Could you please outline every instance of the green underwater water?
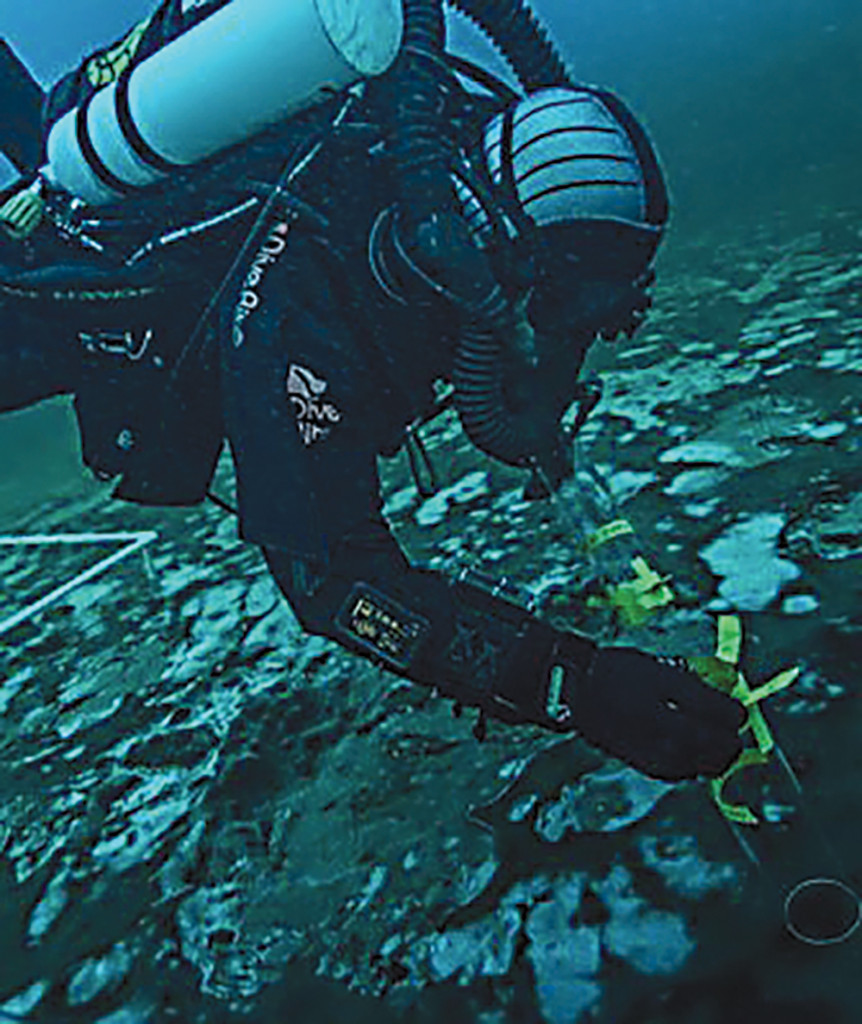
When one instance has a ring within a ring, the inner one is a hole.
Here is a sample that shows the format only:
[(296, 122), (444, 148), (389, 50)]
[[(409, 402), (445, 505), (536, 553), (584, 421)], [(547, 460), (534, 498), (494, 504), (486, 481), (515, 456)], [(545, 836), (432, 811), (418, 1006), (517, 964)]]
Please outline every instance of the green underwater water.
[[(642, 808), (625, 786), (607, 791), (621, 814), (635, 800), (632, 825), (583, 835), (566, 826), (570, 787), (590, 780), (603, 761), (576, 741), (555, 745), (536, 731), (492, 727), (485, 745), (474, 740), (470, 714), (454, 719), (448, 706), (298, 631), (251, 548), (236, 542), (233, 523), (218, 510), (147, 510), (76, 494), (31, 511), (18, 527), (82, 531), (157, 530), (148, 565), (131, 558), (4, 638), (0, 674), (4, 863), (2, 996), (37, 1020), (104, 1020), (124, 1006), (130, 1021), (279, 1019), (289, 1005), (300, 1021), (347, 1013), (359, 1020), (458, 1020), (488, 1023), (704, 1024), (769, 1017), (853, 1024), (860, 938), (826, 951), (800, 945), (783, 933), (776, 879), (800, 851), (779, 841), (768, 873), (757, 876), (701, 790), (684, 788)], [(788, 224), (741, 226), (665, 268), (652, 321), (629, 347), (598, 346), (587, 369), (605, 376), (605, 395), (582, 435), (586, 452), (614, 484), (655, 565), (671, 573), (691, 601), (744, 594), (747, 670), (759, 682), (792, 663), (805, 668), (796, 690), (771, 702), (773, 720), (822, 831), (859, 885), (858, 730), (862, 416), (856, 383), (862, 362), (856, 248), (861, 223), (856, 213), (837, 211), (788, 239)], [(520, 501), (521, 475), (477, 456), (450, 420), (426, 431), (445, 496), (423, 502), (411, 489), (403, 457), (381, 463), (392, 523), (411, 555), (435, 564), (471, 564), (531, 587), (577, 595), (578, 548), (547, 505)], [(31, 600), (92, 562), (91, 551), (4, 555), (4, 605)], [(736, 563), (709, 562), (711, 546), (744, 524), (781, 518), (785, 528)], [(233, 486), (225, 463), (217, 483), (222, 494)], [(788, 580), (773, 569), (787, 562), (800, 570)]]
[[(0, 530), (158, 530), (153, 580), (138, 558), (0, 641), (0, 952), (0, 1006), (36, 1021), (134, 1024), (352, 1020), (482, 1024), (746, 1024), (779, 1017), (784, 1024), (856, 1024), (862, 937), (827, 951), (795, 944), (781, 929), (772, 878), (757, 878), (701, 792), (676, 792), (627, 830), (546, 842), (530, 824), (539, 807), (556, 808), (561, 785), (597, 769), (595, 755), (579, 746), (546, 748), (542, 736), (494, 729), (486, 747), (476, 745), (469, 722), (299, 633), (267, 585), (257, 554), (236, 542), (232, 523), (214, 509), (161, 512), (112, 505), (79, 467), (71, 412), (64, 401), (0, 419)], [(860, 17), (853, 5), (823, 5), (813, 29), (761, 50), (721, 35), (694, 76), (702, 40), (642, 40), (627, 26), (625, 59), (613, 45), (616, 4), (570, 43), (587, 79), (615, 85), (649, 121), (670, 177), (676, 213), (662, 257), (656, 314), (629, 349), (596, 348), (589, 368), (606, 376), (610, 397), (587, 433), (590, 456), (634, 491), (622, 502), (657, 562), (707, 601), (721, 584), (701, 555), (740, 520), (779, 514), (785, 528), (763, 562), (785, 557), (802, 571), (745, 617), (751, 673), (761, 679), (792, 663), (806, 667), (801, 696), (778, 699), (774, 719), (823, 832), (862, 888), (859, 760), (862, 572), (862, 310), (858, 276), (862, 213), (858, 190)], [(403, 460), (384, 465), (388, 495), (403, 494), (394, 525), (415, 557), (473, 562), (531, 585), (573, 565), (576, 549), (548, 509), (518, 507), (519, 476), (476, 457), (451, 431), (431, 429), (429, 446), (449, 485), (476, 473), (439, 519), (411, 494)], [(613, 887), (622, 867), (650, 912), (669, 914), (653, 945), (678, 941), (680, 919), (693, 950), (672, 970), (650, 974), (623, 939), (624, 899)], [(89, 563), (79, 553), (2, 556), (2, 608), (18, 607)], [(681, 896), (646, 856), (658, 843), (670, 851), (659, 866), (731, 867), (735, 881), (696, 900)], [(741, 451), (739, 465), (661, 461), (672, 447), (697, 440)], [(604, 945), (599, 968), (577, 943), (576, 926)], [(577, 871), (591, 879), (589, 899), (571, 896)], [(512, 765), (523, 774), (505, 801), (498, 794)], [(602, 990), (592, 1010), (574, 1010), (585, 990)], [(485, 802), (484, 827), (465, 817), (465, 807)], [(536, 4), (562, 26), (563, 2)], [(540, 801), (519, 819), (518, 797)]]

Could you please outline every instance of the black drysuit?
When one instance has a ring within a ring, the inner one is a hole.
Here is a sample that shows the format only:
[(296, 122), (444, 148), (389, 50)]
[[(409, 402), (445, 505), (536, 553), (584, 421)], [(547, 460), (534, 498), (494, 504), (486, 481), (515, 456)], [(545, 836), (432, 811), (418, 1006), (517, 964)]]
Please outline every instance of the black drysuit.
[[(375, 95), (385, 82), (371, 87), (369, 100), (336, 132), (326, 130), (343, 97), (237, 149), (134, 205), (150, 230), (158, 227), (160, 207), (182, 209), (183, 186), (205, 213), (209, 184), (224, 198), (237, 186), (270, 194), (285, 165), (312, 156), (286, 198), (278, 194), (254, 231), (254, 212), (159, 256), (155, 277), (145, 268), (109, 302), (82, 299), (117, 290), (117, 280), (88, 272), (84, 287), (40, 283), (42, 290), (1, 284), (0, 411), (63, 392), (74, 392), (87, 463), (99, 473), (123, 475), (118, 496), (150, 503), (192, 503), (204, 497), (223, 438), (229, 441), (237, 472), (241, 535), (262, 547), (271, 571), (304, 626), (409, 677), (508, 721), (531, 721), (566, 731), (576, 727), (595, 743), (653, 774), (674, 778), (723, 769), (736, 753), (741, 712), (736, 703), (693, 682), (690, 674), (634, 652), (599, 650), (586, 638), (554, 629), (492, 589), (409, 565), (382, 518), (375, 456), (398, 447), (407, 424), (431, 406), (434, 379), (450, 374), (462, 323), (457, 307), (427, 293), (401, 301), (382, 290), (370, 269), (367, 246), (376, 218), (394, 202), (395, 182)], [(568, 341), (569, 379), (553, 381), (552, 407), (574, 380), (588, 337)], [(484, 106), (459, 106), (453, 113), (453, 131), (476, 133), (488, 112)], [(205, 322), (200, 317), (214, 294), (220, 299)], [(140, 239), (140, 217), (126, 244)]]
[[(496, 714), (547, 719), (540, 708), (532, 709), (531, 689), (549, 652), (553, 631), (523, 611), (439, 574), (410, 567), (382, 518), (376, 455), (399, 447), (406, 425), (433, 406), (433, 380), (450, 375), (460, 327), (460, 313), (444, 299), (405, 303), (385, 293), (374, 278), (368, 259), (369, 237), (377, 217), (393, 202), (394, 178), (383, 135), (363, 116), (374, 112), (373, 101), (338, 132), (326, 129), (341, 99), (227, 157), (271, 184), (286, 159), (315, 154), (292, 188), (302, 203), (275, 201), (234, 272), (208, 328), (167, 389), (169, 373), (204, 304), (201, 282), (184, 266), (157, 295), (79, 313), (63, 338), (56, 322), (17, 332), (18, 343), (1, 346), (6, 408), (59, 391), (74, 391), (87, 462), (100, 473), (125, 473), (118, 495), (145, 502), (183, 503), (203, 497), (222, 435), (227, 437), (236, 463), (241, 536), (263, 548), (270, 568), (302, 624), (415, 679), (483, 704), (502, 689), (512, 707), (493, 706)], [(204, 237), (184, 258), (213, 285), (226, 265), (224, 238), (214, 258)], [(231, 228), (233, 251), (242, 243), (251, 224), (247, 218)], [(150, 331), (161, 369), (148, 357), (136, 358)], [(460, 112), (475, 131), (487, 109)], [(135, 321), (123, 323), (124, 308), (131, 309)]]
[[(459, 314), (444, 300), (404, 304), (384, 293), (372, 275), (367, 252), (374, 221), (391, 201), (393, 186), (389, 156), (373, 137), (358, 144), (349, 131), (329, 139), (295, 186), (315, 215), (276, 213), (268, 222), (221, 313), (222, 382), (227, 433), (236, 464), (242, 535), (264, 548), (268, 563), (301, 623), (420, 681), (436, 684), (468, 699), (498, 687), (515, 662), (518, 632), (508, 620), (489, 630), (484, 608), (461, 606), (456, 588), (439, 574), (410, 567), (382, 518), (376, 455), (398, 447), (406, 425), (433, 404), (433, 380), (450, 375), (459, 331)], [(513, 611), (515, 621), (526, 624), (527, 614)], [(519, 672), (524, 683), (539, 670)], [(356, 607), (373, 621), (353, 618)], [(540, 645), (522, 656), (538, 657)], [(468, 683), (477, 693), (460, 692)]]

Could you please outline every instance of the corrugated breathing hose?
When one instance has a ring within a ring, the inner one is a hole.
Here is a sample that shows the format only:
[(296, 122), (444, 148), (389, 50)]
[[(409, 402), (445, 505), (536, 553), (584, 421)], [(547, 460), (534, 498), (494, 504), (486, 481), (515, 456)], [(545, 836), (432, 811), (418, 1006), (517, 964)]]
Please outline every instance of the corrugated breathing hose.
[[(443, 114), (435, 66), (442, 58), (445, 46), (444, 0), (404, 0), (405, 29), (401, 55), (391, 74), (395, 99), (393, 148), (400, 207), (392, 228), (396, 249), (403, 254), (408, 271), (430, 283), (461, 307), (464, 322), (453, 366), (454, 400), (465, 432), (477, 447), (507, 464), (527, 465), (535, 453), (529, 450), (505, 404), (502, 383), (502, 339), (512, 327), (512, 311), (482, 251), (474, 241), (455, 205), (451, 178), (452, 148)], [(571, 83), (565, 65), (529, 8), (520, 0), (451, 0), (452, 4), (472, 20), (487, 34), (509, 61), (526, 89)]]

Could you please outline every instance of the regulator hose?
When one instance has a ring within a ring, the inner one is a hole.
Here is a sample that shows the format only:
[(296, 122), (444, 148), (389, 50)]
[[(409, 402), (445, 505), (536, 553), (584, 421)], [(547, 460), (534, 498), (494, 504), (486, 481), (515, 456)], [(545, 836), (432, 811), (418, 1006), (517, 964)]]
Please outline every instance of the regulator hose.
[(532, 10), (523, 0), (446, 0), (450, 5), (471, 20), (490, 40), (498, 49), (514, 72), (525, 91), (529, 92), (540, 88), (556, 86), (571, 87), (574, 83), (562, 57)]
[[(510, 465), (527, 466), (535, 454), (526, 447), (531, 443), (506, 405), (503, 389), (503, 344), (514, 323), (513, 311), (493, 273), (487, 256), (474, 240), (456, 203), (451, 174), (454, 145), (443, 107), (438, 79), (445, 49), (445, 24), (443, 0), (403, 0), (404, 34), (401, 52), (389, 76), (394, 101), (392, 146), (398, 202), (397, 215), (391, 220), (392, 250), (401, 253), (403, 269), (452, 301), (462, 313), (462, 325), (453, 367), (454, 401), (465, 433), (480, 450)], [(487, 34), (509, 61), (525, 89), (570, 83), (563, 61), (523, 0), (449, 0)], [(550, 448), (556, 439), (550, 437), (542, 446)]]
[(445, 23), (442, 0), (403, 0), (404, 32), (401, 53), (389, 74), (391, 94), (394, 98), (392, 152), (394, 157), (398, 210), (392, 226), (397, 249), (404, 253), (408, 271), (434, 283), (437, 291), (447, 296), (470, 316), (478, 315), (499, 288), (484, 253), (475, 244), (457, 207), (451, 175), (454, 145), (441, 98), (438, 67), (445, 66)]
[(404, 30), (401, 52), (389, 75), (395, 100), (393, 118), (395, 131), (392, 145), (400, 203), (400, 212), (416, 225), (435, 211), (451, 205), (451, 186), (449, 180), (451, 144), (441, 122), (440, 95), (433, 62), (443, 54), (445, 47), (445, 24), (442, 0), (403, 0)]
[(501, 331), (508, 319), (506, 311), (500, 311), (497, 317), (489, 316), (482, 321), (471, 319), (462, 327), (453, 367), (454, 401), (464, 431), (473, 444), (481, 450), (509, 465), (526, 467), (534, 453), (526, 449), (526, 438), (516, 427), (516, 420), (506, 409), (503, 392), (503, 384)]

